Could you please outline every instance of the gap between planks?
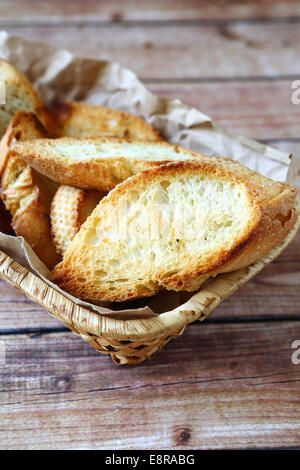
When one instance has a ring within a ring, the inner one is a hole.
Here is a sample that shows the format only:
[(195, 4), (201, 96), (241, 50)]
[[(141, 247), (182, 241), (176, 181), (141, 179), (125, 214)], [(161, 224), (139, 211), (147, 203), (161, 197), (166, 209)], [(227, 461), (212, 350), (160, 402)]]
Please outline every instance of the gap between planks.
[(0, 20), (0, 28), (11, 27), (38, 28), (36, 27), (50, 26), (54, 28), (58, 28), (62, 27), (67, 28), (78, 27), (111, 28), (123, 26), (124, 27), (137, 28), (141, 27), (148, 28), (189, 27), (206, 27), (214, 26), (218, 27), (235, 25), (268, 24), (283, 24), (287, 25), (300, 23), (300, 14), (299, 16), (277, 17), (268, 18), (266, 17), (254, 18), (240, 17), (242, 18), (212, 19), (189, 19), (177, 20), (167, 19), (145, 20), (141, 19), (137, 20), (113, 20), (109, 21), (92, 19), (88, 20), (83, 20), (82, 18), (67, 20), (65, 18), (59, 19), (54, 17), (51, 21), (51, 17), (41, 19), (36, 21), (20, 19), (19, 22), (17, 18)]
[(99, 2), (95, 0), (76, 1), (71, 4), (57, 0), (38, 2), (31, 0), (2, 0), (0, 7), (0, 17), (7, 21), (16, 20), (16, 10), (20, 18), (20, 23), (36, 21), (40, 22), (44, 21), (87, 22), (100, 21), (104, 22), (141, 21), (187, 21), (192, 20), (209, 21), (226, 20), (230, 21), (243, 19), (247, 21), (253, 19), (261, 19), (265, 20), (272, 19), (290, 18), (300, 16), (300, 5), (296, 0), (273, 0), (271, 5), (269, 0), (247, 0), (247, 2), (240, 0), (216, 0), (212, 3), (205, 0), (186, 0), (182, 1), (164, 0), (156, 2), (133, 0), (126, 0), (126, 7), (123, 0), (110, 0), (110, 2)]

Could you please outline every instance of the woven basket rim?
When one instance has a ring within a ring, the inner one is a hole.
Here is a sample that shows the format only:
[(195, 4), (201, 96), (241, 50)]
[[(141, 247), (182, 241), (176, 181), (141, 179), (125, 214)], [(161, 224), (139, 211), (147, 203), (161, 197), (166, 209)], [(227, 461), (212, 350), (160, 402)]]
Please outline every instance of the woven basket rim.
[(43, 307), (51, 314), (76, 330), (88, 335), (94, 335), (121, 341), (150, 340), (163, 335), (166, 336), (174, 334), (189, 323), (198, 319), (203, 319), (226, 298), (250, 279), (280, 254), (294, 238), (300, 225), (300, 213), (296, 223), (282, 244), (272, 249), (264, 256), (251, 265), (234, 272), (219, 275), (210, 283), (190, 298), (187, 302), (172, 310), (161, 314), (157, 316), (144, 319), (133, 319), (123, 320), (103, 315), (76, 304), (49, 285), (43, 280), (15, 261), (10, 257), (0, 250), (0, 276), (19, 289), (28, 297)]

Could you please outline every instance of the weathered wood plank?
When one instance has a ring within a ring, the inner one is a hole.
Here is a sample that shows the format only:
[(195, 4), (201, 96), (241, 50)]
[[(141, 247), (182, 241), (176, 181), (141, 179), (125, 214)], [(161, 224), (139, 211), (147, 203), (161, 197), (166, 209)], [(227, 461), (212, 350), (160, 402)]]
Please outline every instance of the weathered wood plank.
[(276, 81), (268, 81), (217, 83), (181, 83), (177, 84), (151, 83), (146, 86), (154, 93), (167, 98), (178, 99), (210, 116), (215, 122), (224, 127), (242, 135), (257, 139), (274, 139), (299, 137), (300, 104), (292, 104), (292, 93), (296, 90), (291, 88), (292, 80), (278, 80)]
[(138, 25), (133, 26), (116, 24), (103, 27), (96, 25), (46, 25), (33, 27), (24, 25), (9, 26), (4, 29), (11, 33), (21, 35), (29, 39), (45, 41), (57, 46), (67, 48), (81, 56), (113, 60), (134, 70), (142, 79), (165, 79), (174, 78), (181, 79), (229, 77), (268, 76), (299, 74), (300, 30), (298, 22), (292, 22), (288, 25), (278, 22), (265, 24), (238, 22), (226, 25), (212, 25), (208, 26), (198, 25), (169, 26), (148, 24), (144, 26)]
[(110, 2), (101, 2), (94, 0), (63, 2), (59, 0), (45, 1), (41, 2), (36, 0), (2, 0), (0, 6), (0, 17), (2, 21), (26, 22), (39, 21), (76, 21), (80, 22), (85, 21), (165, 21), (173, 20), (177, 21), (192, 20), (220, 20), (240, 18), (276, 18), (296, 16), (300, 16), (300, 6), (296, 0), (273, 0), (270, 5), (270, 0), (225, 0), (216, 0), (212, 3), (205, 0), (170, 0), (148, 1), (127, 0), (125, 5), (124, 0), (110, 0)]
[[(8, 449), (68, 449), (204, 448), (279, 447), (300, 445), (300, 366), (291, 363), (291, 343), (300, 337), (300, 322), (263, 322), (256, 323), (194, 324), (189, 327), (183, 337), (170, 343), (154, 360), (139, 367), (119, 368), (71, 333), (55, 333), (39, 336), (14, 335), (0, 336), (0, 447)], [(12, 32), (72, 49), (77, 53), (91, 57), (109, 57), (135, 70), (141, 77), (154, 81), (160, 79), (237, 78), (299, 74), (298, 58), (300, 33), (297, 19), (290, 21), (287, 17), (300, 16), (300, 3), (295, 1), (224, 1), (208, 2), (200, 0), (145, 2), (112, 0), (107, 4), (93, 0), (77, 2), (3, 0), (0, 5), (0, 24)], [(290, 81), (279, 82), (219, 84), (201, 83), (166, 86), (160, 83), (151, 84), (152, 89), (171, 97), (178, 97), (212, 116), (221, 125), (258, 139), (298, 138), (299, 107), (290, 107)], [(211, 321), (275, 318), (299, 318), (300, 235), (297, 240), (273, 263), (225, 302), (211, 316)], [(0, 329), (58, 328), (61, 324), (6, 283), (0, 282)], [(275, 140), (272, 145), (300, 155), (300, 142)], [(129, 22), (109, 27), (105, 22)], [(277, 18), (271, 24), (263, 18)], [(6, 349), (5, 365), (1, 352)], [(234, 19), (257, 19), (243, 22)]]
[(163, 449), (285, 446), (300, 445), (300, 365), (293, 365), (291, 361), (292, 352), (291, 343), (300, 337), (300, 322), (264, 323), (255, 324), (216, 325), (200, 324), (190, 326), (183, 336), (172, 342), (152, 361), (137, 367), (122, 368), (113, 364), (108, 357), (101, 356), (86, 344), (71, 334), (52, 334), (35, 337), (14, 336), (0, 337), (6, 349), (6, 362), (1, 368), (0, 444), (2, 449), (56, 449), (100, 448), (111, 449)]

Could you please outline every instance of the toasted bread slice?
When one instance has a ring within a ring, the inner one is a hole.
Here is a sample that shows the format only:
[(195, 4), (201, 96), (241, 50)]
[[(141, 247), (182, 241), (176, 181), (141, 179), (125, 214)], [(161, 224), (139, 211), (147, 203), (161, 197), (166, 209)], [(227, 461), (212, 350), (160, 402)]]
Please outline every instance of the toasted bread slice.
[(223, 159), (212, 158), (203, 160), (171, 163), (139, 173), (116, 187), (101, 201), (70, 244), (61, 263), (55, 267), (52, 278), (61, 288), (74, 295), (90, 301), (121, 301), (150, 296), (164, 289), (196, 291), (208, 276), (245, 266), (256, 260), (284, 239), (297, 220), (297, 213), (294, 207), (296, 191), (286, 184), (273, 182), (245, 168), (239, 164)]
[(66, 138), (57, 139), (42, 139), (16, 144), (12, 150), (12, 155), (24, 158), (36, 170), (59, 183), (82, 188), (104, 191), (108, 191), (129, 177), (141, 171), (167, 162), (203, 158), (203, 156), (177, 146), (162, 142), (133, 141), (111, 137), (101, 138)]
[(56, 252), (55, 247), (51, 239), (50, 218), (50, 204), (53, 196), (57, 188), (57, 184), (43, 176), (36, 173), (21, 157), (15, 157), (10, 155), (10, 148), (13, 143), (34, 138), (46, 137), (47, 133), (34, 114), (22, 111), (18, 111), (13, 118), (7, 130), (0, 143), (0, 195), (12, 216), (12, 226), (16, 234), (25, 238), (42, 261), (51, 269), (59, 261), (59, 257)]
[(48, 128), (50, 121), (50, 117), (39, 96), (25, 76), (16, 69), (12, 64), (0, 59), (0, 77), (5, 86), (5, 104), (0, 105), (0, 138), (3, 136), (8, 126), (16, 111), (21, 110), (34, 113), (45, 127)]
[(56, 137), (91, 137), (112, 136), (131, 139), (137, 139), (153, 141), (158, 141), (162, 139), (158, 132), (151, 126), (139, 117), (116, 110), (105, 107), (97, 106), (87, 103), (70, 101), (56, 101), (51, 110), (53, 125), (52, 134)]
[[(144, 122), (141, 118), (119, 111), (99, 106), (95, 106), (88, 103), (68, 101), (56, 101), (51, 109), (51, 113), (53, 122), (52, 135), (56, 137), (62, 137), (67, 136), (76, 137), (93, 137), (110, 136), (134, 139), (142, 139), (152, 141), (161, 141), (162, 139), (154, 128)], [(68, 245), (78, 231), (80, 227), (105, 193), (94, 191), (87, 191), (69, 186), (62, 185), (57, 192), (53, 200), (51, 208), (51, 219), (52, 237), (58, 252), (63, 255), (66, 250)]]
[(72, 240), (83, 224), (99, 202), (106, 194), (96, 191), (87, 191), (82, 189), (61, 185), (55, 195), (51, 204), (51, 224), (52, 238), (57, 251), (60, 255), (64, 255), (65, 251)]

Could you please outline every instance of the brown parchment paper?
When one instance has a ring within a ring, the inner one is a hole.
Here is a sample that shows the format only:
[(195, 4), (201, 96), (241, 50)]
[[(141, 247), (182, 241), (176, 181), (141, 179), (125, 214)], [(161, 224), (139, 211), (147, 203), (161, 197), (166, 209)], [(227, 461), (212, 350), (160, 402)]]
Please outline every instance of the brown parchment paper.
[[(250, 139), (236, 135), (218, 126), (207, 116), (196, 109), (188, 106), (177, 100), (165, 99), (154, 95), (141, 83), (132, 71), (115, 63), (81, 58), (66, 50), (54, 48), (50, 45), (25, 40), (0, 31), (0, 58), (10, 61), (27, 76), (46, 104), (50, 104), (53, 99), (60, 98), (71, 100), (83, 100), (97, 105), (101, 105), (138, 115), (157, 128), (163, 137), (168, 141), (210, 156), (219, 155), (232, 158), (270, 178), (293, 184), (300, 167), (300, 160), (293, 159), (292, 156)], [(126, 319), (134, 317), (144, 318), (174, 309), (187, 300), (193, 294), (169, 292), (162, 292), (153, 298), (119, 305), (113, 304), (94, 305), (80, 300), (62, 291), (48, 280), (49, 271), (40, 261), (27, 243), (20, 237), (9, 236), (0, 232), (0, 249), (21, 264), (35, 273), (74, 302), (103, 314)]]

